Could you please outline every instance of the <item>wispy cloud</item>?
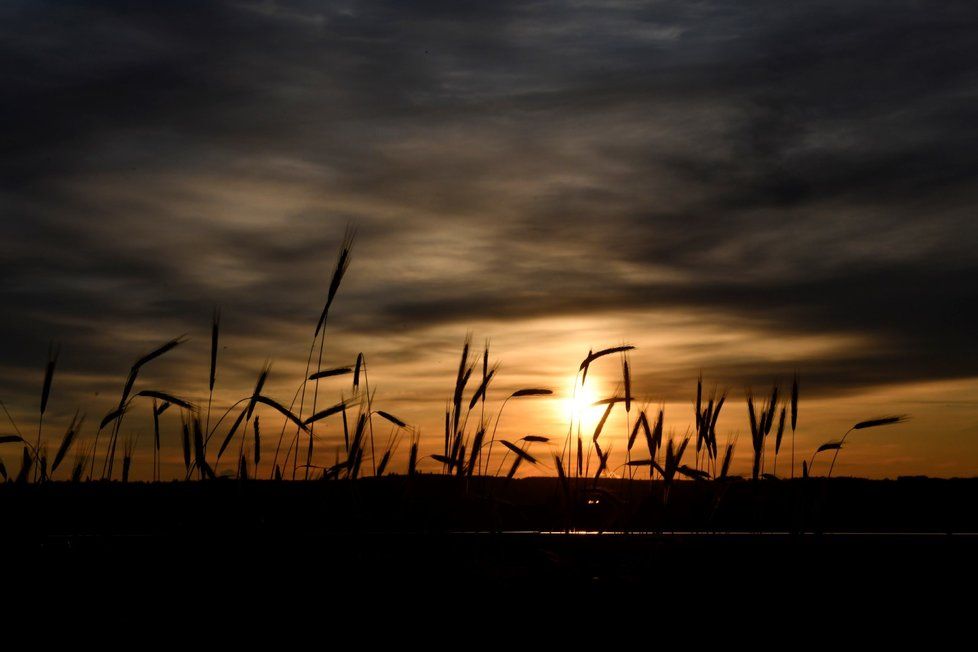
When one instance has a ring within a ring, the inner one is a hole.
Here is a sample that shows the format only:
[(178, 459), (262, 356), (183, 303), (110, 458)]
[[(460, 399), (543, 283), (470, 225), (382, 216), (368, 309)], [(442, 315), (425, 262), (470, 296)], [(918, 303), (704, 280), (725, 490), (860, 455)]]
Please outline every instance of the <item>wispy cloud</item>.
[[(647, 389), (673, 398), (685, 390), (671, 385), (701, 368), (737, 387), (803, 368), (815, 394), (834, 395), (889, 383), (973, 377), (978, 359), (969, 309), (978, 300), (978, 224), (971, 215), (978, 171), (978, 47), (973, 36), (978, 14), (972, 3), (944, 3), (939, 10), (902, 2), (810, 3), (796, 7), (759, 1), (742, 3), (455, 3), (345, 2), (174, 3), (134, 8), (126, 3), (8, 2), (0, 11), (6, 34), (0, 49), (0, 162), (3, 377), (3, 394), (24, 397), (23, 374), (38, 367), (51, 337), (65, 342), (65, 368), (93, 382), (118, 372), (150, 342), (205, 329), (213, 305), (224, 308), (229, 340), (241, 343), (228, 379), (246, 388), (265, 355), (295, 361), (323, 296), (335, 248), (348, 222), (360, 225), (357, 257), (337, 308), (339, 356), (375, 344), (377, 364), (438, 364), (453, 334), (478, 324), (505, 339), (525, 328), (547, 342), (546, 320), (605, 318), (621, 326), (614, 332), (651, 348), (680, 332), (688, 335), (672, 359), (652, 354), (643, 359)], [(724, 350), (731, 344), (694, 326), (761, 337), (755, 349)], [(687, 321), (655, 332), (642, 330), (661, 316), (679, 314)]]

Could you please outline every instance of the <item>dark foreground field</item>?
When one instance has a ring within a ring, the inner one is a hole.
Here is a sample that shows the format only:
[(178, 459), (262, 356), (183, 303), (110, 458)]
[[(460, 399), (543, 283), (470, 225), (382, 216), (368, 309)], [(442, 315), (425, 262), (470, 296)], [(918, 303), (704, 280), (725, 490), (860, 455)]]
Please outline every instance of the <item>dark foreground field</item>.
[(252, 536), (289, 535), (316, 536), (339, 533), (383, 532), (414, 533), (599, 531), (657, 533), (673, 531), (763, 533), (877, 532), (978, 533), (978, 479), (949, 479), (907, 478), (879, 481), (843, 478), (784, 481), (676, 482), (667, 491), (661, 482), (616, 480), (582, 481), (563, 486), (555, 479), (456, 478), (438, 475), (419, 475), (412, 478), (393, 476), (348, 481), (310, 482), (237, 481), (146, 483), (91, 482), (83, 483), (0, 484), (0, 504), (8, 540), (23, 544), (48, 537), (129, 535), (150, 536)]
[(346, 586), (476, 586), (509, 589), (520, 586), (575, 587), (677, 585), (695, 587), (712, 585), (747, 586), (762, 580), (777, 583), (789, 577), (818, 589), (856, 581), (877, 587), (972, 576), (978, 548), (978, 482), (974, 480), (903, 479), (883, 482), (851, 479), (710, 483), (676, 482), (665, 505), (661, 483), (609, 481), (570, 487), (569, 497), (555, 480), (452, 479), (441, 475), (410, 478), (391, 477), (348, 482), (69, 483), (0, 486), (4, 555), (81, 586), (93, 581), (125, 587), (134, 574), (158, 588), (198, 581), (252, 588), (299, 574), (303, 583)]

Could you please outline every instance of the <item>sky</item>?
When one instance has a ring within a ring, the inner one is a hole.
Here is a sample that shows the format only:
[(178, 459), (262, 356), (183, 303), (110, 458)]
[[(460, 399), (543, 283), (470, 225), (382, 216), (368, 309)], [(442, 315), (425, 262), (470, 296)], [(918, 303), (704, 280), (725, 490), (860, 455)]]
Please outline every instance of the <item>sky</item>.
[[(55, 445), (76, 408), (88, 414), (82, 449), (117, 398), (133, 359), (183, 333), (188, 342), (146, 368), (139, 384), (206, 403), (211, 314), (221, 308), (221, 344), (214, 409), (218, 412), (249, 393), (264, 362), (273, 363), (267, 393), (287, 404), (303, 376), (308, 349), (345, 230), (357, 228), (353, 258), (329, 318), (324, 366), (349, 365), (363, 351), (377, 405), (421, 430), (423, 454), (440, 452), (443, 415), (466, 334), (500, 366), (489, 394), (489, 414), (517, 387), (550, 387), (555, 398), (511, 402), (499, 423), (499, 436), (564, 435), (574, 374), (587, 351), (628, 343), (636, 401), (666, 408), (666, 430), (681, 437), (690, 423), (697, 376), (730, 396), (720, 423), (720, 441), (737, 438), (735, 473), (749, 472), (750, 440), (744, 394), (802, 378), (796, 462), (861, 419), (891, 414), (911, 414), (907, 423), (856, 433), (839, 459), (838, 472), (873, 477), (975, 475), (978, 461), (978, 350), (974, 322), (978, 285), (978, 39), (978, 8), (971, 2), (350, 2), (50, 2), (30, 0), (0, 6), (0, 396), (23, 431), (36, 428), (40, 386), (50, 342), (61, 346), (44, 436)], [(588, 380), (594, 399), (620, 392), (620, 359), (598, 362)], [(164, 419), (167, 473), (180, 475), (178, 423), (172, 414)], [(146, 469), (149, 421), (135, 412), (123, 430), (137, 440), (137, 468)], [(626, 415), (616, 412), (607, 428), (621, 455)], [(348, 378), (323, 383), (324, 396), (350, 395)], [(335, 425), (320, 442), (325, 456), (337, 446)], [(20, 450), (5, 444), (0, 457), (14, 467)]]

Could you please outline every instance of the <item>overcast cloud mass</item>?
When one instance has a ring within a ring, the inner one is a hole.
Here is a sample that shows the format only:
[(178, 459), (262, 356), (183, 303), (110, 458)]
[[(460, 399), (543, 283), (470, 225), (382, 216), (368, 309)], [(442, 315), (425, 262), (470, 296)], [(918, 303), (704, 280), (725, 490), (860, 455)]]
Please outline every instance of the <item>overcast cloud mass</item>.
[[(133, 357), (182, 332), (192, 339), (148, 381), (200, 398), (205, 389), (209, 319), (215, 305), (224, 312), (220, 399), (228, 403), (248, 392), (264, 359), (273, 359), (279, 397), (294, 390), (345, 227), (358, 227), (354, 260), (331, 317), (330, 364), (348, 364), (361, 349), (368, 357), (383, 401), (435, 434), (465, 333), (491, 339), (505, 389), (525, 383), (561, 386), (589, 348), (634, 343), (637, 388), (648, 401), (688, 402), (697, 373), (737, 394), (800, 371), (810, 405), (806, 444), (830, 439), (836, 425), (878, 413), (914, 412), (913, 437), (939, 437), (940, 456), (909, 440), (850, 458), (850, 470), (878, 476), (896, 472), (965, 473), (978, 461), (975, 400), (978, 348), (973, 317), (978, 296), (978, 7), (972, 2), (429, 2), (81, 3), (29, 0), (0, 6), (0, 300), (0, 396), (19, 414), (32, 415), (49, 340), (62, 343), (55, 408), (62, 418), (87, 403), (93, 421), (109, 408)], [(729, 432), (746, 428), (740, 404), (731, 408)], [(916, 399), (943, 405), (939, 422)], [(942, 387), (933, 397), (906, 387)]]

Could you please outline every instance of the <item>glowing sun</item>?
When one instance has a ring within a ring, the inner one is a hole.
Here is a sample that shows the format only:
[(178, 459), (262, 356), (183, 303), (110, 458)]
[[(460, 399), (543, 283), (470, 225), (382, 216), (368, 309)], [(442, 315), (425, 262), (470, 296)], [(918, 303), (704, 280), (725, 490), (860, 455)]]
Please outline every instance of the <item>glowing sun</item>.
[(596, 426), (604, 411), (604, 406), (595, 406), (594, 403), (602, 398), (599, 394), (594, 383), (588, 383), (582, 388), (579, 384), (579, 378), (574, 378), (568, 386), (567, 395), (563, 402), (563, 417), (565, 421), (571, 423), (576, 431), (579, 424), (582, 432), (591, 432)]

